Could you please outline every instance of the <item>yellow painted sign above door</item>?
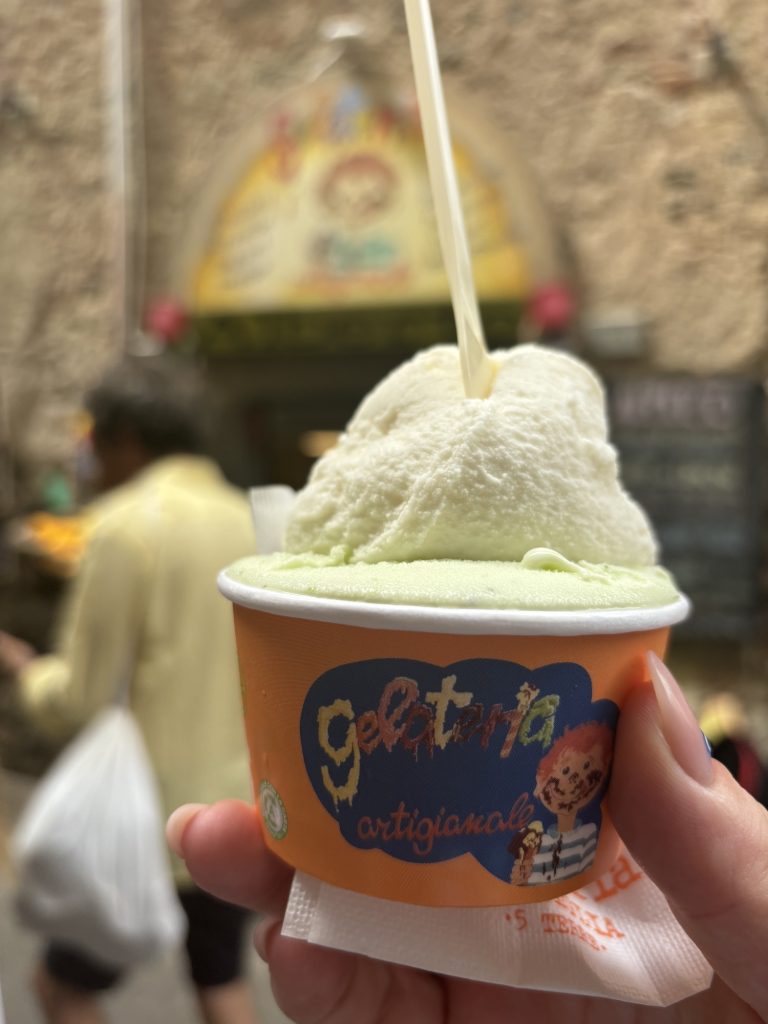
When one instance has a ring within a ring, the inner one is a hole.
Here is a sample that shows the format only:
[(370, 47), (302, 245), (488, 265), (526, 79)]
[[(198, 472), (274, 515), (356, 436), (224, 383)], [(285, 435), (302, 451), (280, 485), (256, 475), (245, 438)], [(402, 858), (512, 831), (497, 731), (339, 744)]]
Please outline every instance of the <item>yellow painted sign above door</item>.
[[(197, 315), (439, 303), (449, 301), (448, 283), (442, 265), (420, 127), (414, 105), (371, 99), (364, 87), (347, 78), (325, 78), (271, 112), (264, 133), (232, 177), (235, 182), (209, 218), (188, 283), (189, 304)], [(461, 131), (456, 131), (455, 155), (479, 295), (482, 300), (519, 302), (529, 292), (531, 273), (526, 253), (515, 237), (499, 168), (488, 168), (464, 142)]]

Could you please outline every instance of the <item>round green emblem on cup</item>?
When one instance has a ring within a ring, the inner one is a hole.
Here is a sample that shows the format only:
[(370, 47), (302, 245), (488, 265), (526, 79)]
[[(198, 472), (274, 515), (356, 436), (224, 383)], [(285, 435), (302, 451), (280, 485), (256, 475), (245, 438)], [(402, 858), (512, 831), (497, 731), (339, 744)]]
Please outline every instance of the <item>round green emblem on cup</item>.
[(272, 784), (265, 780), (260, 783), (259, 793), (260, 805), (264, 824), (272, 838), (276, 840), (282, 840), (286, 836), (288, 829), (287, 813), (283, 801)]

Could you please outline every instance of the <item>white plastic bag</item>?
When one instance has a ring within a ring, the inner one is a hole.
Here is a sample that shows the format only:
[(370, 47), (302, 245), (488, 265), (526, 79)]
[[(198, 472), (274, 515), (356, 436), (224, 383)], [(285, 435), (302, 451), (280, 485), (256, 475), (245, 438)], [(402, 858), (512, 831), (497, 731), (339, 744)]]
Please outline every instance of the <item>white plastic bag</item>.
[(179, 944), (186, 925), (172, 882), (154, 779), (139, 729), (126, 707), (111, 707), (99, 714), (60, 756), (31, 797), (12, 837), (12, 856), (19, 874), (17, 905), (22, 921), (52, 940), (68, 943), (112, 967), (127, 967)]

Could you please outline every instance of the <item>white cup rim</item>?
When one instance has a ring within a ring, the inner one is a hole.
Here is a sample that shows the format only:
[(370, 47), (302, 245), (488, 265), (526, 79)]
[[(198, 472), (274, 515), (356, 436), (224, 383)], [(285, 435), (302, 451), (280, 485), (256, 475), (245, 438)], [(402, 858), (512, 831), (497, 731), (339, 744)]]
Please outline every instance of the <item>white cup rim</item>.
[(675, 602), (655, 607), (557, 611), (475, 609), (375, 603), (325, 598), (255, 587), (233, 580), (224, 569), (218, 576), (218, 585), (222, 594), (235, 605), (284, 617), (380, 630), (467, 635), (562, 636), (621, 634), (648, 631), (672, 626), (687, 618), (691, 609), (690, 601), (681, 594)]

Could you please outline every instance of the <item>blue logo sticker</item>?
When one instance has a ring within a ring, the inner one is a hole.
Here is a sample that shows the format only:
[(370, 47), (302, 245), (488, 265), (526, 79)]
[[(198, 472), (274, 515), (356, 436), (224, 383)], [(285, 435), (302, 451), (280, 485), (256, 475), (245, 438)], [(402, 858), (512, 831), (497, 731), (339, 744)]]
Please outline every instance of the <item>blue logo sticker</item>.
[(532, 885), (561, 880), (586, 869), (594, 857), (601, 819), (600, 801), (608, 781), (618, 708), (611, 700), (592, 701), (592, 681), (584, 668), (575, 663), (559, 663), (532, 670), (513, 662), (493, 659), (471, 659), (443, 667), (415, 660), (377, 659), (339, 666), (326, 672), (311, 686), (301, 713), (301, 740), (306, 769), (317, 796), (348, 842), (361, 850), (378, 849), (398, 859), (416, 863), (437, 863), (469, 854), (495, 876), (516, 885)]

